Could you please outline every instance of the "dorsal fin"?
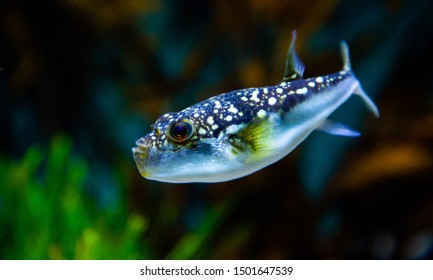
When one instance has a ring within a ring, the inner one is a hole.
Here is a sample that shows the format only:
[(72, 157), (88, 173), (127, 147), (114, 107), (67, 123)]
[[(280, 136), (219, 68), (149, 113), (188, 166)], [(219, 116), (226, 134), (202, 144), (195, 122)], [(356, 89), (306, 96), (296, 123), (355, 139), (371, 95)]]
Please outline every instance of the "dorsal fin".
[(299, 79), (302, 79), (305, 67), (304, 65), (296, 53), (295, 46), (296, 37), (297, 35), (296, 30), (292, 30), (292, 37), (290, 45), (287, 53), (285, 67), (285, 71), (283, 77), (282, 82), (286, 82)]

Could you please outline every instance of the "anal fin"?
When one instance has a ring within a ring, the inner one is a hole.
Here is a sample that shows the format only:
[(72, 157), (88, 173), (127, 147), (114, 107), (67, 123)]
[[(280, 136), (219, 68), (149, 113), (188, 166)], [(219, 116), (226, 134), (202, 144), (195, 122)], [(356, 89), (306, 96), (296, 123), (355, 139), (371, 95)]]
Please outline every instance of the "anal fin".
[(357, 131), (356, 131), (348, 126), (338, 122), (336, 122), (326, 119), (317, 129), (325, 132), (329, 134), (341, 136), (352, 137), (357, 137), (361, 135), (361, 133)]

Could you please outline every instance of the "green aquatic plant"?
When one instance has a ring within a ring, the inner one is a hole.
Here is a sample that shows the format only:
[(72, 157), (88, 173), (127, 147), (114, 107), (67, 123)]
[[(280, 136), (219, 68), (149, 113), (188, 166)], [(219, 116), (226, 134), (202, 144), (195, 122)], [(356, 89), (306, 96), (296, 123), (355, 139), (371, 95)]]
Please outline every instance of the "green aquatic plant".
[(148, 219), (142, 215), (135, 213), (128, 213), (126, 205), (120, 201), (115, 209), (101, 209), (92, 198), (85, 192), (84, 188), (88, 172), (88, 165), (83, 158), (72, 153), (72, 143), (68, 137), (59, 135), (54, 137), (47, 151), (38, 146), (33, 146), (29, 148), (21, 160), (10, 162), (4, 159), (0, 159), (0, 247), (0, 258), (5, 259), (138, 259), (151, 257), (141, 237), (148, 227)]

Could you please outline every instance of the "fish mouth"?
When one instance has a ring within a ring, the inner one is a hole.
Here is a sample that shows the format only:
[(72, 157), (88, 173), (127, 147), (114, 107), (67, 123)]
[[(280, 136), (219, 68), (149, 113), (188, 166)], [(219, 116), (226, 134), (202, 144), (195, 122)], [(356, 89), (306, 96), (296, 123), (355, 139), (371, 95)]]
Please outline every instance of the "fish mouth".
[(132, 150), (134, 159), (136, 163), (138, 169), (140, 173), (144, 178), (148, 175), (148, 171), (146, 171), (146, 163), (149, 156), (150, 145), (145, 145), (139, 142), (139, 139), (136, 143), (137, 147), (133, 147)]

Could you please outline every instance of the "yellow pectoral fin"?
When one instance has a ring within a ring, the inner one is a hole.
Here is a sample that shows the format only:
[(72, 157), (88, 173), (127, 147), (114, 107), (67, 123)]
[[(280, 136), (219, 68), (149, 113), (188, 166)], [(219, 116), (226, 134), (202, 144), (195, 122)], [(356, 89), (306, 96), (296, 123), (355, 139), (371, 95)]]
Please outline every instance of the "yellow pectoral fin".
[(252, 121), (246, 126), (241, 130), (234, 134), (229, 137), (229, 141), (233, 148), (233, 153), (242, 153), (246, 155), (244, 161), (247, 163), (251, 163), (256, 162), (268, 157), (276, 152), (273, 143), (273, 137), (277, 137), (276, 133), (276, 127), (275, 122), (271, 121), (270, 122), (270, 118), (265, 118), (263, 119), (256, 119)]

